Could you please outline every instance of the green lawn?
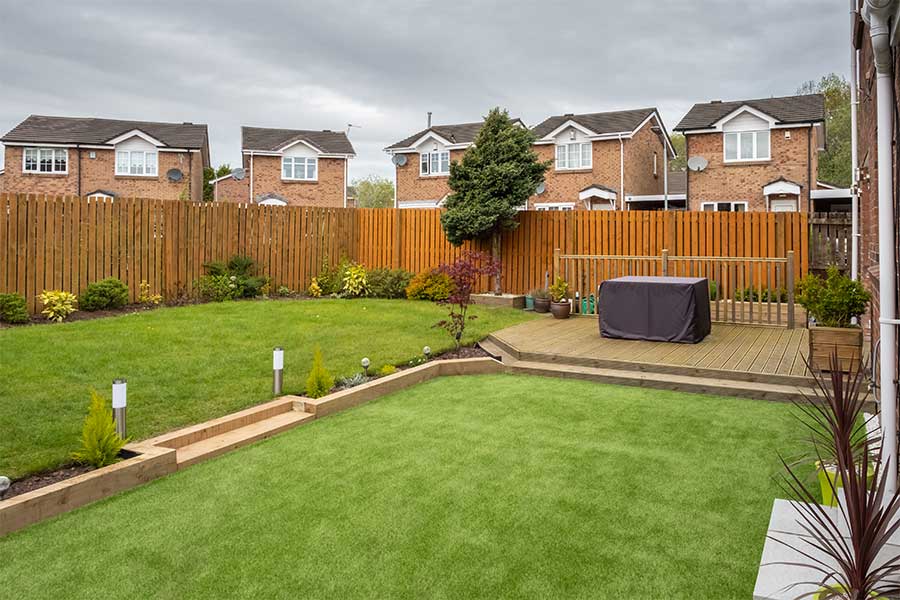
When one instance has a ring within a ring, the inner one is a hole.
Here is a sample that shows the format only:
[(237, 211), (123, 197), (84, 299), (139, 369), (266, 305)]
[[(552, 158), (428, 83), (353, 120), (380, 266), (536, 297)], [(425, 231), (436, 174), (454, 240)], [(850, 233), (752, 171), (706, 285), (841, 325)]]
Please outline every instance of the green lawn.
[(534, 377), (495, 375), (439, 379), (333, 416), (1, 539), (0, 579), (9, 598), (56, 598), (62, 589), (72, 598), (495, 598), (728, 599), (751, 597), (773, 498), (780, 494), (771, 476), (779, 471), (776, 452), (796, 450), (797, 436), (789, 405)]
[[(150, 312), (96, 320), (0, 330), (0, 475), (15, 477), (61, 465), (79, 444), (81, 426), (89, 404), (89, 390), (93, 387), (109, 397), (112, 378), (127, 377), (129, 434), (138, 439), (233, 412), (271, 398), (272, 348), (277, 345), (285, 347), (285, 392), (302, 392), (316, 344), (321, 347), (327, 367), (340, 376), (358, 371), (360, 358), (368, 355), (375, 369), (386, 363), (401, 364), (419, 355), (426, 343), (436, 351), (450, 349), (453, 344), (446, 332), (432, 327), (447, 311), (428, 302), (365, 299), (345, 300), (238, 302), (161, 309)], [(531, 317), (523, 311), (475, 307), (478, 318), (470, 323), (465, 341), (471, 343), (493, 331)]]

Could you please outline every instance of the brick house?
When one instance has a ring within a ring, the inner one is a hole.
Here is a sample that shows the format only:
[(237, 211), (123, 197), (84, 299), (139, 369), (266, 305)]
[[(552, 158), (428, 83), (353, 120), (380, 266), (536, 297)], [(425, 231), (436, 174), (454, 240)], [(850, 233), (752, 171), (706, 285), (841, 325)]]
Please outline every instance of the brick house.
[[(665, 191), (665, 165), (674, 152), (657, 111), (649, 109), (576, 115), (570, 114), (550, 117), (533, 129), (536, 137), (534, 148), (541, 159), (552, 161), (541, 190), (529, 199), (527, 208), (533, 210), (598, 210), (623, 208), (624, 201), (617, 191), (623, 189), (635, 196), (635, 202), (647, 195), (662, 199)], [(440, 207), (449, 192), (449, 163), (459, 160), (481, 130), (482, 122), (431, 126), (385, 148), (395, 164), (397, 204), (402, 208)], [(519, 120), (513, 120), (521, 126), (526, 126)]]
[(718, 101), (695, 104), (674, 129), (685, 134), (685, 152), (693, 167), (688, 170), (686, 189), (689, 210), (720, 211), (809, 211), (811, 190), (816, 189), (818, 169), (818, 151), (824, 149), (824, 97), (819, 94), (798, 96), (724, 102)]
[(31, 115), (0, 139), (5, 148), (5, 166), (2, 178), (2, 191), (10, 193), (115, 197), (120, 196), (177, 200), (202, 200), (203, 169), (210, 164), (207, 125), (188, 123), (166, 123), (89, 118), (54, 117)]
[(233, 176), (218, 182), (220, 199), (225, 201), (246, 202), (275, 205), (303, 205), (325, 207), (345, 207), (347, 203), (348, 160), (356, 156), (353, 147), (345, 132), (277, 129), (244, 126), (242, 132), (243, 178), (237, 179)]

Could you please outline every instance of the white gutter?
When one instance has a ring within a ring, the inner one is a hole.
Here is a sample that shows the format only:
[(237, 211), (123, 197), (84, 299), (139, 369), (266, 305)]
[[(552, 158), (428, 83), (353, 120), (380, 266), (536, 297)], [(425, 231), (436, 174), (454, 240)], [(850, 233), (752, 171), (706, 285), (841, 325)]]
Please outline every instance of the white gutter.
[(664, 210), (668, 210), (668, 150), (664, 144)]
[(347, 204), (348, 198), (347, 194), (348, 178), (348, 166), (349, 160), (345, 158), (344, 163), (344, 167), (343, 196), (343, 207), (347, 208)]
[(882, 434), (882, 460), (887, 466), (885, 502), (889, 501), (897, 489), (897, 390), (894, 382), (897, 361), (896, 344), (896, 327), (898, 322), (896, 313), (895, 238), (894, 224), (892, 150), (893, 116), (894, 105), (891, 46), (889, 20), (896, 8), (893, 0), (866, 0), (863, 11), (868, 21), (876, 71), (877, 121), (878, 200), (879, 288), (880, 317), (879, 322), (880, 356), (880, 411)]
[(620, 210), (625, 210), (626, 206), (625, 201), (624, 176), (624, 145), (623, 138), (620, 133), (618, 137), (620, 144), (620, 187), (619, 191), (621, 200), (620, 201), (621, 203)]
[[(859, 241), (860, 235), (859, 231), (858, 148), (857, 118), (858, 96), (857, 64), (858, 60), (857, 51), (851, 43), (850, 87), (851, 101), (851, 193), (851, 276), (854, 281), (859, 279), (858, 269), (859, 265)], [(850, 0), (850, 15), (851, 37), (852, 37), (855, 21), (857, 0)]]

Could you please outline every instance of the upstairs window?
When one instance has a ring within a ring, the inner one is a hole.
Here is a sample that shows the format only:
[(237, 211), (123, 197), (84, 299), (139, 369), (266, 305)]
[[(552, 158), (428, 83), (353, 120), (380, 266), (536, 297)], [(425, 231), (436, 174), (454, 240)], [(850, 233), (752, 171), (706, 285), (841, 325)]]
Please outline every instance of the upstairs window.
[(68, 154), (66, 149), (44, 148), (25, 148), (23, 155), (23, 172), (28, 173), (63, 174), (67, 174)]
[(766, 130), (755, 131), (726, 132), (724, 136), (725, 156), (725, 162), (740, 161), (766, 160), (770, 159), (770, 131)]
[(117, 151), (116, 156), (115, 175), (120, 176), (156, 176), (158, 171), (158, 156), (156, 152), (138, 151)]
[(287, 180), (312, 181), (317, 180), (317, 158), (313, 157), (286, 156), (282, 158), (282, 179)]
[(420, 175), (449, 175), (450, 167), (450, 155), (449, 151), (436, 151), (432, 152), (425, 152), (420, 154)]
[(591, 142), (580, 143), (560, 144), (556, 145), (556, 170), (575, 169), (586, 169), (591, 168)]

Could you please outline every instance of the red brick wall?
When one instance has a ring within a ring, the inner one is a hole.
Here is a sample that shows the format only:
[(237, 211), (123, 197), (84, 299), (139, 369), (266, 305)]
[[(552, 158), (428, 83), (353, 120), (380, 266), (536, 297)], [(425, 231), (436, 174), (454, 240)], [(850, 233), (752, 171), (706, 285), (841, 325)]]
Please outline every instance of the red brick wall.
[[(664, 181), (663, 176), (665, 147), (659, 135), (652, 131), (655, 121), (649, 121), (635, 135), (632, 139), (625, 141), (625, 194), (630, 195), (660, 195), (664, 193)], [(657, 157), (657, 176), (653, 175), (653, 157), (655, 153)]]
[(216, 184), (217, 189), (214, 197), (220, 202), (249, 203), (249, 176), (245, 176), (243, 179), (239, 180), (229, 177), (221, 181)]
[[(285, 200), (290, 205), (300, 205), (326, 207), (343, 207), (346, 182), (345, 177), (345, 159), (331, 158), (318, 158), (318, 181), (286, 181), (281, 179), (281, 156), (253, 156), (253, 194), (257, 199), (266, 194), (276, 194)], [(248, 189), (249, 188), (250, 166), (249, 156), (244, 156), (244, 166), (247, 170)]]
[(550, 167), (545, 174), (545, 192), (539, 196), (532, 196), (529, 201), (529, 208), (534, 208), (535, 202), (576, 202), (575, 209), (584, 209), (584, 204), (578, 201), (578, 192), (593, 184), (599, 184), (616, 190), (620, 189), (620, 146), (618, 140), (592, 141), (592, 168), (580, 170), (555, 170), (555, 144), (537, 145), (533, 146), (541, 161), (552, 161)]
[[(115, 176), (115, 156), (113, 150), (88, 150), (68, 149), (68, 175), (22, 173), (22, 147), (5, 147), (5, 158), (4, 191), (11, 193), (61, 195), (84, 195), (99, 189), (109, 191), (121, 196), (173, 200), (202, 199), (202, 181), (203, 159), (200, 152), (158, 152), (158, 175), (154, 177)], [(166, 174), (171, 168), (179, 168), (185, 176), (181, 182), (174, 183), (169, 181)], [(79, 193), (79, 151), (81, 155), (80, 166), (80, 176), (81, 184)], [(91, 160), (89, 152), (94, 152), (96, 157)]]
[[(688, 171), (689, 210), (701, 210), (702, 201), (748, 201), (748, 210), (753, 211), (766, 211), (765, 197), (762, 192), (763, 185), (782, 177), (802, 185), (799, 210), (807, 211), (809, 188), (809, 168), (812, 164), (811, 180), (814, 187), (817, 174), (817, 159), (810, 163), (808, 145), (811, 140), (811, 154), (816, 154), (815, 136), (812, 128), (771, 129), (771, 160), (748, 163), (725, 163), (723, 156), (724, 138), (722, 132), (687, 135), (687, 157), (702, 156), (710, 162), (703, 172)], [(785, 132), (790, 132), (791, 138), (785, 139)]]
[[(395, 167), (396, 177), (396, 192), (399, 205), (406, 201), (439, 200), (451, 192), (448, 184), (449, 176), (420, 176), (419, 153), (409, 153), (405, 155), (408, 159), (405, 165)], [(465, 150), (451, 150), (450, 155), (451, 162), (461, 160)]]

